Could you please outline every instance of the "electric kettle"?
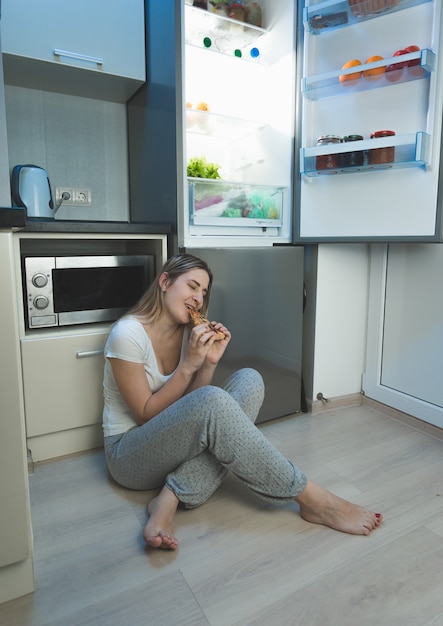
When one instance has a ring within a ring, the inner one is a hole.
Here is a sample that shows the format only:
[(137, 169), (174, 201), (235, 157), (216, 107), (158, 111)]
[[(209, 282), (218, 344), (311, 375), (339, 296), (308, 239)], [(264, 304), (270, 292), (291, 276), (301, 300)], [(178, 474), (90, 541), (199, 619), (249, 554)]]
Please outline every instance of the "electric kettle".
[(18, 206), (27, 208), (27, 217), (53, 219), (55, 212), (51, 188), (48, 175), (45, 169), (35, 165), (27, 164), (29, 165), (15, 165), (12, 171), (11, 187), (13, 203)]

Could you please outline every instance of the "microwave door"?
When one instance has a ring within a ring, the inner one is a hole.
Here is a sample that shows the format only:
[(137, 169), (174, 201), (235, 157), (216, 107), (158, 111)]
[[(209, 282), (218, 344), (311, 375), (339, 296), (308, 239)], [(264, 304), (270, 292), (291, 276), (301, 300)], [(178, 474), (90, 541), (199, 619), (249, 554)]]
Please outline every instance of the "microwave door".
[(95, 263), (91, 262), (81, 264), (77, 267), (69, 266), (65, 263), (63, 268), (58, 265), (53, 271), (53, 288), (54, 310), (58, 315), (59, 326), (78, 324), (113, 321), (125, 313), (138, 299), (143, 293), (145, 286), (145, 270), (142, 264), (123, 264), (116, 258), (117, 264), (99, 265), (99, 258), (95, 258)]

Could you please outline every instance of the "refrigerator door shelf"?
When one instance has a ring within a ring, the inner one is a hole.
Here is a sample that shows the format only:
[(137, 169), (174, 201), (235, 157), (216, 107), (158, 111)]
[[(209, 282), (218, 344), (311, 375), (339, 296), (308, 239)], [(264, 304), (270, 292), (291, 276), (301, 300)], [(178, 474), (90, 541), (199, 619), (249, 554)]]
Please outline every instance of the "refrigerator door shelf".
[(385, 7), (380, 9), (374, 7), (374, 0), (363, 0), (351, 3), (347, 1), (329, 0), (322, 2), (306, 0), (303, 15), (303, 19), (305, 30), (311, 34), (318, 35), (324, 32), (341, 28), (367, 20), (375, 18), (416, 6), (432, 0), (389, 0), (385, 1)]
[[(311, 77), (303, 77), (302, 82), (302, 92), (305, 98), (312, 100), (318, 100), (329, 97), (350, 95), (357, 92), (397, 85), (403, 82), (409, 82), (425, 78), (435, 69), (436, 56), (431, 50), (427, 49), (422, 50), (395, 57), (387, 58), (382, 60), (338, 70)], [(420, 64), (397, 68), (378, 74), (372, 75), (367, 78), (363, 75), (363, 72), (383, 67), (392, 67), (414, 62), (419, 61)], [(361, 74), (358, 78), (339, 81), (341, 77), (345, 77), (354, 74)], [(398, 62), (401, 57), (401, 63)]]
[(188, 178), (190, 215), (190, 223), (196, 225), (239, 227), (253, 227), (257, 228), (278, 227), (282, 225), (283, 209), (283, 202), (285, 187), (266, 186), (231, 182), (219, 179), (215, 180)]
[[(429, 163), (430, 134), (419, 132), (414, 134), (400, 135), (377, 139), (372, 139), (319, 147), (305, 148), (300, 149), (300, 170), (302, 175), (313, 178), (324, 175), (346, 174), (354, 172), (371, 172), (383, 169), (392, 169), (416, 167), (426, 167)], [(316, 156), (335, 154), (343, 155), (351, 152), (364, 152), (364, 164), (359, 166), (343, 167), (327, 169), (316, 169)], [(394, 147), (395, 153), (395, 158), (393, 162), (376, 164), (368, 162), (371, 150)]]
[(261, 61), (260, 46), (260, 38), (268, 33), (265, 29), (213, 13), (209, 10), (204, 10), (187, 5), (185, 9), (186, 33), (186, 44), (206, 49), (210, 51), (235, 57), (248, 61)]

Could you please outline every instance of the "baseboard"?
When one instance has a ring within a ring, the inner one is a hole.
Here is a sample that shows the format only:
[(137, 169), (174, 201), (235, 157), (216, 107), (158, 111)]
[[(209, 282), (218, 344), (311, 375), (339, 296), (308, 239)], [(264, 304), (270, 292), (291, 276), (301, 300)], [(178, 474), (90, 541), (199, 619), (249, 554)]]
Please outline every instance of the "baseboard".
[(354, 406), (358, 406), (362, 404), (363, 395), (360, 393), (351, 394), (342, 396), (338, 396), (331, 398), (320, 400), (315, 400), (307, 399), (308, 412), (315, 415), (333, 410), (346, 408)]
[(443, 441), (443, 429), (440, 428), (394, 408), (367, 397), (368, 396), (362, 396), (364, 405), (374, 409), (387, 416), (420, 431), (440, 440)]

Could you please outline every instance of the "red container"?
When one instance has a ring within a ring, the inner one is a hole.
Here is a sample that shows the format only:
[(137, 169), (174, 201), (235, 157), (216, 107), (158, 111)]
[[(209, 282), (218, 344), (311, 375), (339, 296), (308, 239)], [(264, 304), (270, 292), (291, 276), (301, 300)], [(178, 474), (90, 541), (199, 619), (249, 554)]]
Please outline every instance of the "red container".
[[(390, 163), (394, 162), (395, 158), (395, 146), (389, 146), (368, 150), (368, 160), (369, 164), (373, 165), (377, 165)], [(376, 131), (371, 134), (371, 138), (382, 138), (386, 137), (395, 136), (395, 132), (391, 130), (382, 130), (380, 131)]]

